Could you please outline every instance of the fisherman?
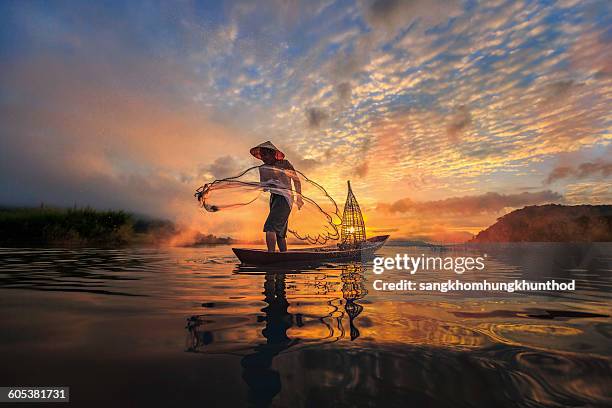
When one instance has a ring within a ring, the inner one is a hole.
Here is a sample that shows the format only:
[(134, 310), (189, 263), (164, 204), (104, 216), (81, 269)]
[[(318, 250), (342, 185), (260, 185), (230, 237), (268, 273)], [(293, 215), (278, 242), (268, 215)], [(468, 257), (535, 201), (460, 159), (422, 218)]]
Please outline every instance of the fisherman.
[[(263, 228), (266, 235), (266, 243), (269, 252), (274, 252), (277, 244), (280, 252), (287, 251), (286, 237), (289, 216), (293, 205), (295, 191), (296, 195), (295, 203), (300, 210), (304, 203), (301, 194), (301, 183), (294, 168), (289, 161), (284, 159), (285, 155), (268, 140), (251, 149), (250, 153), (255, 157), (263, 161), (264, 165), (259, 167), (260, 177), (260, 182), (266, 186), (265, 191), (270, 191), (270, 211)], [(293, 179), (294, 190), (290, 186)]]

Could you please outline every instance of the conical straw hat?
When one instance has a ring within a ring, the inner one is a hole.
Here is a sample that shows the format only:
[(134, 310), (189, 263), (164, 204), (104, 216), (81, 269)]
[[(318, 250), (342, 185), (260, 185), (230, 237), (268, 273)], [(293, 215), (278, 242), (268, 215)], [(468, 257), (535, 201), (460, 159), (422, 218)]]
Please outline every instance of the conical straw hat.
[(263, 148), (267, 148), (275, 151), (275, 156), (276, 160), (281, 160), (285, 157), (284, 153), (274, 146), (270, 141), (265, 141), (267, 142), (262, 143), (251, 149), (250, 148), (250, 153), (256, 158), (261, 160), (261, 149)]

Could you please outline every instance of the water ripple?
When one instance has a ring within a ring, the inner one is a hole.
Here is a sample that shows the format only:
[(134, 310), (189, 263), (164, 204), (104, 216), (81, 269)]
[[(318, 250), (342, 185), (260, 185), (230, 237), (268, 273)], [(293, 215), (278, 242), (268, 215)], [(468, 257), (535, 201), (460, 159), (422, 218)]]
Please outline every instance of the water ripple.
[[(339, 406), (355, 405), (352, 393), (359, 393), (359, 402), (372, 405), (386, 394), (389, 406), (402, 405), (409, 399), (417, 405), (468, 406), (476, 394), (484, 406), (604, 406), (612, 404), (610, 392), (612, 344), (610, 256), (610, 247), (539, 245), (464, 249), (479, 254), (486, 250), (489, 256), (486, 271), (460, 277), (467, 280), (513, 280), (576, 279), (578, 291), (565, 293), (450, 293), (404, 294), (373, 291), (370, 263), (330, 263), (314, 268), (261, 268), (237, 266), (229, 247), (190, 249), (0, 249), (0, 289), (27, 290), (33, 300), (41, 293), (63, 295), (60, 300), (78, 302), (78, 306), (89, 305), (94, 310), (121, 309), (121, 315), (133, 313), (138, 319), (172, 319), (172, 333), (163, 335), (173, 339), (184, 326), (184, 351), (199, 354), (231, 355), (240, 358), (241, 377), (252, 393), (268, 392), (266, 378), (282, 378), (283, 388), (299, 394), (334, 389)], [(116, 317), (115, 330), (105, 327), (99, 337), (127, 336), (126, 323)], [(453, 274), (425, 273), (414, 275), (412, 279), (433, 281), (457, 278)], [(387, 256), (408, 250), (419, 254), (434, 250), (425, 248), (386, 247), (380, 255)], [(159, 330), (151, 326), (128, 341), (148, 345), (138, 336), (155, 338)], [(384, 273), (390, 281), (405, 278), (399, 271)], [(291, 374), (273, 374), (276, 367), (286, 367)], [(285, 394), (279, 393), (279, 405), (290, 405)], [(11, 327), (5, 320), (5, 333), (17, 333)], [(96, 335), (87, 338), (98, 347)], [(113, 318), (105, 317), (108, 326)], [(96, 315), (87, 315), (83, 322)]]

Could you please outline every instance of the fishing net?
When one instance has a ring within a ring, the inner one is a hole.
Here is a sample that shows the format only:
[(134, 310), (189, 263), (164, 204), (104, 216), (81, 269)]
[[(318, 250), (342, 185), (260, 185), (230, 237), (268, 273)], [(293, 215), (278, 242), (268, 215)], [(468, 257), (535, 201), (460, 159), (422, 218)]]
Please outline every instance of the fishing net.
[[(297, 238), (312, 244), (323, 244), (330, 240), (339, 240), (339, 233), (338, 229), (341, 223), (341, 217), (336, 203), (323, 187), (308, 178), (302, 173), (296, 170), (290, 170), (264, 165), (260, 165), (248, 169), (236, 176), (215, 180), (198, 188), (195, 195), (203, 209), (209, 212), (215, 212), (240, 208), (260, 201), (269, 200), (271, 194), (277, 194), (282, 196), (290, 203), (292, 208), (288, 222), (288, 232)], [(261, 218), (262, 225), (267, 216), (267, 212), (253, 215)]]

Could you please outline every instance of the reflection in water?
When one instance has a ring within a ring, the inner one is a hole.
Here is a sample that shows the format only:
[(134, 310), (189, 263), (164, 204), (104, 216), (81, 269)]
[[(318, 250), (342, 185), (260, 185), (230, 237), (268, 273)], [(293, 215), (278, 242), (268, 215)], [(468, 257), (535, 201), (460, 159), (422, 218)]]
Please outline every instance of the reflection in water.
[[(503, 293), (397, 293), (372, 290), (371, 264), (329, 264), (299, 271), (237, 267), (229, 246), (188, 249), (0, 249), (0, 351), (10, 371), (0, 370), (0, 383), (50, 383), (57, 381), (74, 386), (90, 405), (103, 405), (104, 396), (121, 391), (129, 381), (134, 406), (157, 404), (176, 405), (330, 406), (548, 406), (612, 406), (610, 387), (612, 376), (612, 273), (612, 245), (524, 244), (445, 249), (455, 256), (488, 254), (486, 271), (461, 275), (461, 280), (576, 279), (577, 292)], [(382, 257), (399, 253), (435, 255), (437, 249), (391, 246), (381, 249)], [(416, 282), (455, 279), (456, 275), (437, 272), (411, 275)], [(407, 277), (402, 272), (388, 271), (383, 276), (391, 282)], [(187, 315), (187, 344), (177, 326)], [(94, 370), (96, 387), (81, 373)], [(186, 404), (175, 404), (180, 395), (190, 396)], [(151, 387), (155, 375), (163, 386)]]
[(361, 314), (364, 308), (361, 304), (357, 303), (358, 300), (364, 297), (367, 293), (364, 283), (363, 266), (361, 263), (352, 263), (342, 267), (342, 273), (341, 277), (342, 283), (342, 295), (345, 300), (345, 310), (349, 318), (350, 332), (350, 336), (351, 342), (359, 337), (360, 333), (355, 323), (355, 319)]
[(279, 372), (271, 368), (273, 359), (281, 352), (291, 347), (292, 341), (287, 335), (287, 330), (293, 326), (294, 316), (287, 312), (289, 305), (285, 292), (285, 274), (266, 273), (265, 277), (264, 288), (265, 301), (268, 305), (261, 310), (266, 314), (261, 320), (265, 321), (265, 328), (261, 331), (267, 342), (259, 344), (254, 348), (255, 352), (244, 356), (240, 362), (243, 368), (242, 377), (249, 388), (248, 399), (250, 404), (257, 406), (268, 406), (281, 389), (281, 382)]
[[(486, 298), (479, 294), (415, 295), (401, 300), (396, 293), (368, 293), (365, 267), (361, 262), (326, 266), (313, 270), (261, 270), (239, 266), (237, 274), (263, 277), (264, 312), (243, 327), (241, 348), (237, 350), (235, 337), (212, 344), (216, 329), (221, 333), (235, 326), (231, 318), (223, 313), (206, 313), (190, 318), (190, 351), (240, 353), (243, 380), (248, 388), (248, 399), (251, 406), (293, 405), (292, 392), (305, 405), (329, 406), (329, 401), (318, 397), (326, 393), (334, 393), (334, 403), (341, 405), (372, 404), (400, 405), (407, 401), (432, 406), (456, 406), (458, 401), (478, 401), (478, 405), (508, 405), (509, 401), (523, 401), (517, 405), (605, 405), (610, 401), (605, 391), (607, 380), (612, 378), (611, 360), (597, 355), (585, 356), (572, 350), (581, 349), (609, 354), (609, 347), (585, 340), (599, 334), (607, 324), (602, 321), (594, 325), (545, 324), (546, 320), (577, 321), (584, 319), (609, 319), (609, 314), (593, 312), (602, 308), (592, 303), (581, 304), (585, 311), (559, 309), (558, 294), (544, 294), (534, 305), (517, 295), (499, 295), (522, 300), (521, 307), (513, 310), (509, 302)], [(537, 265), (543, 265), (536, 254), (513, 256), (490, 247), (492, 264), (501, 277), (512, 279), (522, 276), (538, 279), (525, 259), (538, 260)], [(588, 253), (586, 258), (571, 252), (558, 257), (571, 266), (589, 264), (591, 272), (600, 258)], [(418, 276), (414, 279), (448, 279), (448, 276)], [(543, 269), (552, 276), (563, 276), (564, 271)], [(588, 277), (590, 281), (607, 288), (610, 283)], [(521, 269), (512, 268), (512, 260), (524, 264)], [(463, 279), (482, 279), (478, 275)], [(338, 348), (326, 347), (339, 342)], [(284, 388), (291, 390), (289, 394), (282, 392)], [(603, 293), (593, 293), (595, 299)]]
[[(253, 352), (243, 356), (241, 360), (242, 378), (248, 386), (248, 401), (251, 406), (266, 407), (270, 405), (273, 399), (281, 390), (281, 375), (272, 366), (274, 358), (284, 351), (300, 343), (300, 338), (290, 338), (288, 332), (293, 326), (304, 327), (302, 313), (290, 314), (286, 290), (286, 274), (281, 271), (264, 271), (263, 300), (267, 305), (260, 310), (265, 314), (257, 318), (258, 323), (266, 323), (261, 333), (266, 340), (253, 346)], [(351, 342), (361, 335), (355, 321), (364, 308), (358, 301), (368, 293), (364, 285), (364, 269), (361, 263), (340, 264), (341, 295), (344, 300), (344, 311), (348, 317)], [(214, 333), (205, 329), (207, 323), (211, 323), (206, 314), (192, 316), (187, 319), (188, 340), (187, 352), (200, 352), (213, 342)], [(333, 312), (317, 318), (329, 331), (329, 338), (336, 340), (344, 335), (343, 320), (344, 316), (339, 307), (334, 306)], [(327, 298), (335, 285), (317, 279), (314, 284), (319, 295)], [(249, 268), (247, 273), (254, 273), (253, 268)], [(340, 334), (334, 335), (336, 327)], [(330, 317), (334, 323), (327, 322)], [(240, 266), (236, 272), (240, 273)]]

